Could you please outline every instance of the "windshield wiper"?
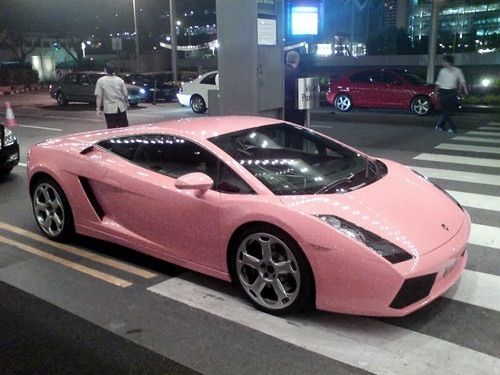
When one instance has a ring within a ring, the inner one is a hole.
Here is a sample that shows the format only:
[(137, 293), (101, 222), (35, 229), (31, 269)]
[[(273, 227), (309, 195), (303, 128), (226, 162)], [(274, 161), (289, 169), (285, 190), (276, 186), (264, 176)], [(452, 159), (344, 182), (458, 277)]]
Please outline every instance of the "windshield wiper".
[(324, 186), (314, 193), (315, 194), (321, 194), (333, 189), (341, 185), (346, 184), (350, 184), (352, 183), (352, 179), (354, 175), (349, 176), (351, 177), (346, 177), (333, 181), (330, 183)]

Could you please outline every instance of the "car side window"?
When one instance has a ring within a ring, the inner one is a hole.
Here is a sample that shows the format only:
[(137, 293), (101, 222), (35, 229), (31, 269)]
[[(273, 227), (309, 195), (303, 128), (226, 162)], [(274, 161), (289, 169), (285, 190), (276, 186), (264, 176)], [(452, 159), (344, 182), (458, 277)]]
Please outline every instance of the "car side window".
[(385, 72), (383, 72), (382, 75), (382, 82), (388, 84), (400, 84), (401, 82), (401, 80), (395, 75), (391, 73)]
[(222, 193), (231, 194), (253, 194), (254, 192), (252, 188), (240, 177), (229, 167), (225, 163), (221, 162), (219, 164), (219, 170), (218, 177), (216, 181), (215, 190)]
[(211, 74), (206, 77), (200, 82), (201, 84), (216, 85), (216, 74)]
[(351, 82), (364, 83), (369, 83), (373, 81), (373, 78), (371, 74), (373, 72), (359, 72), (361, 73), (356, 73), (350, 76), (350, 80)]
[(88, 75), (84, 74), (79, 74), (77, 80), (77, 84), (79, 84), (81, 86), (88, 86), (90, 85), (90, 81)]
[(75, 74), (70, 74), (64, 78), (64, 83), (71, 84), (76, 84), (77, 82), (77, 75)]

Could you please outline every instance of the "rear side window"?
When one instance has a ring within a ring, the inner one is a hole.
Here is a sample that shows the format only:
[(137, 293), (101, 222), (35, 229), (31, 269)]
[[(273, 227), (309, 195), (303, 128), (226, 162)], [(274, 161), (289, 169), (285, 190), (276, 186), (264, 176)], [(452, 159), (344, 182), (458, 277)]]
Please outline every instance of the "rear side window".
[(213, 154), (196, 144), (182, 138), (169, 135), (139, 135), (113, 139), (100, 142), (100, 146), (146, 169), (174, 178), (193, 172), (203, 172), (214, 180), (214, 190), (230, 194), (252, 194), (252, 190), (233, 170), (228, 167)]
[(210, 75), (209, 75), (202, 80), (201, 83), (202, 84), (216, 85), (216, 74), (212, 74)]

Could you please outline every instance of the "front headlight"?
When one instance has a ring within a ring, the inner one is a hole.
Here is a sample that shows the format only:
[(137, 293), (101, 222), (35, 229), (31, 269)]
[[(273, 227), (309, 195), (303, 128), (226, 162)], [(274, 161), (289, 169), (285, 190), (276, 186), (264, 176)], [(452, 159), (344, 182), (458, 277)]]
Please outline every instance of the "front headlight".
[(379, 255), (383, 257), (391, 263), (399, 263), (413, 258), (413, 256), (404, 250), (388, 241), (373, 233), (341, 218), (331, 215), (318, 215), (318, 218), (327, 223), (347, 236), (352, 238), (362, 243), (373, 250)]
[(16, 138), (11, 130), (7, 128), (5, 128), (4, 131), (4, 145), (5, 147), (13, 145), (16, 141)]
[(146, 93), (145, 89), (141, 88), (142, 89), (139, 89), (140, 94), (145, 94)]

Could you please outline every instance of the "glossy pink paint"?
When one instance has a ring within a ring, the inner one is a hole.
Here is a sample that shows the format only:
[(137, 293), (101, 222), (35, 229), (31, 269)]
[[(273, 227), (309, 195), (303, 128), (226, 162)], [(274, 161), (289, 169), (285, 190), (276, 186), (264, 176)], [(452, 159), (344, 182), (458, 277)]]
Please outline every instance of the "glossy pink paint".
[[(276, 123), (276, 120), (257, 117), (210, 117), (175, 121), (70, 135), (41, 143), (30, 148), (28, 167), (28, 180), (38, 173), (47, 173), (61, 185), (71, 205), (78, 233), (117, 243), (199, 272), (229, 281), (227, 254), (230, 237), (243, 225), (254, 222), (264, 222), (278, 227), (290, 234), (304, 251), (313, 271), (316, 289), (316, 304), (319, 309), (354, 314), (380, 316), (402, 316), (417, 310), (442, 294), (457, 280), (466, 263), (467, 255), (462, 256), (470, 231), (470, 217), (432, 184), (402, 165), (386, 160), (388, 175), (377, 182), (350, 193), (301, 196), (276, 196), (236, 161), (207, 140), (214, 135)], [(162, 133), (185, 137), (214, 153), (246, 181), (257, 193), (250, 195), (225, 194), (208, 189), (201, 195), (199, 190), (214, 183), (207, 175), (195, 173), (175, 179), (138, 166), (95, 145), (98, 141), (115, 137), (146, 133)], [(361, 243), (341, 233), (317, 218), (316, 214), (336, 215), (352, 222), (396, 244), (414, 256), (413, 260), (392, 264)], [(436, 284), (426, 298), (402, 309), (394, 309), (389, 306), (405, 279), (423, 275), (437, 272)], [(87, 178), (106, 215), (101, 219), (97, 216), (81, 186), (78, 176)], [(456, 267), (444, 277), (445, 268), (454, 260)], [(444, 231), (442, 223), (450, 230)]]

